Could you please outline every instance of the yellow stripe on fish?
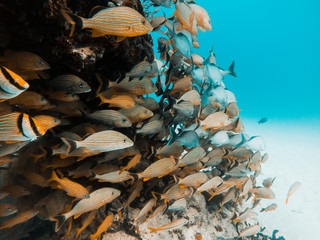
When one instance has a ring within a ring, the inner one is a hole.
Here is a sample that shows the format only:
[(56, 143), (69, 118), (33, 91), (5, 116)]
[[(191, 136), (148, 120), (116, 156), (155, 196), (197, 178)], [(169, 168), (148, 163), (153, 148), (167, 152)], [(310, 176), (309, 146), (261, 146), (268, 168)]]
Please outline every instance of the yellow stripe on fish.
[(25, 141), (32, 140), (44, 134), (45, 132), (37, 122), (30, 116), (26, 114), (22, 113), (11, 113), (4, 115), (0, 116), (0, 141)]
[(104, 232), (106, 232), (109, 227), (112, 223), (114, 215), (113, 214), (109, 214), (111, 215), (108, 215), (98, 228), (96, 232), (97, 233), (95, 233), (91, 235), (90, 236), (90, 240), (93, 240), (99, 238), (100, 235)]

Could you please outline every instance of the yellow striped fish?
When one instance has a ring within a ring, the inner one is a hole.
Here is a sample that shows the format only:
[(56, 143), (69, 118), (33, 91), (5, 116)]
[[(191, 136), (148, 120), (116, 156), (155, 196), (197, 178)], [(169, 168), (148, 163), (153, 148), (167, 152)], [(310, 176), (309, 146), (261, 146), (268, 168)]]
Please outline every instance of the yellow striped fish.
[(110, 202), (119, 196), (120, 196), (121, 192), (119, 190), (112, 188), (104, 187), (106, 188), (101, 188), (91, 193), (89, 198), (86, 198), (81, 200), (76, 204), (72, 210), (64, 214), (55, 217), (56, 223), (56, 231), (58, 231), (66, 220), (73, 216), (74, 216), (74, 219), (78, 218), (81, 214), (91, 211), (92, 211), (101, 207)]
[(77, 240), (79, 236), (82, 231), (86, 229), (87, 226), (91, 224), (91, 223), (95, 218), (96, 210), (94, 210), (90, 212), (87, 217), (83, 220), (81, 228), (77, 228), (75, 229), (76, 231), (76, 238)]
[(133, 108), (138, 105), (137, 104), (137, 103), (131, 96), (127, 95), (114, 95), (110, 98), (112, 99), (107, 99), (103, 96), (100, 94), (98, 95), (101, 100), (100, 106), (101, 105), (108, 102), (110, 108), (111, 107), (116, 107), (120, 108), (129, 109)]
[(172, 157), (168, 158), (163, 158), (150, 165), (149, 167), (142, 172), (137, 174), (140, 180), (142, 177), (144, 182), (152, 178), (156, 177), (160, 178), (168, 174), (173, 171), (177, 168), (175, 159)]
[(153, 29), (149, 22), (143, 17), (140, 13), (133, 9), (128, 7), (115, 7), (111, 8), (103, 9), (98, 12), (92, 17), (88, 19), (83, 18), (78, 16), (69, 14), (62, 12), (67, 21), (72, 25), (70, 36), (74, 35), (73, 33), (85, 28), (92, 28), (92, 37), (100, 37), (106, 35), (112, 35), (122, 37), (133, 37), (143, 35), (149, 33)]
[(16, 215), (8, 220), (4, 221), (0, 226), (0, 231), (1, 229), (10, 228), (16, 225), (24, 222), (32, 218), (38, 214), (38, 211), (32, 210), (28, 210), (26, 211), (21, 213), (17, 215)]
[(161, 200), (165, 199), (164, 200), (165, 203), (173, 199), (174, 200), (176, 200), (184, 197), (189, 195), (190, 198), (193, 195), (194, 191), (194, 189), (190, 187), (182, 188), (178, 185), (180, 184), (177, 184), (175, 185), (169, 189), (163, 194), (161, 194)]
[(129, 172), (125, 171), (122, 171), (121, 174), (119, 170), (117, 171), (109, 172), (101, 175), (95, 174), (94, 173), (93, 179), (98, 179), (99, 182), (107, 182), (116, 183), (123, 182), (129, 180), (129, 179), (134, 180), (134, 179)]
[(151, 64), (147, 61), (142, 61), (133, 67), (125, 76), (129, 78), (129, 82), (130, 81), (135, 78), (141, 78), (141, 79), (147, 75), (151, 70)]
[(91, 135), (81, 141), (74, 141), (67, 139), (62, 138), (63, 141), (68, 145), (69, 145), (69, 152), (71, 152), (77, 148), (86, 148), (90, 150), (94, 150), (102, 152), (107, 152), (115, 150), (127, 148), (133, 146), (133, 143), (131, 139), (119, 132), (112, 130), (106, 130), (104, 131), (98, 132)]
[(157, 228), (153, 228), (149, 227), (148, 228), (151, 232), (152, 233), (156, 231), (165, 230), (171, 230), (181, 227), (189, 222), (186, 218), (182, 218), (171, 222), (168, 224), (166, 224)]
[(151, 135), (159, 133), (163, 128), (163, 120), (161, 119), (159, 120), (154, 120), (145, 124), (141, 129), (136, 130), (137, 135), (138, 134), (145, 135)]
[(135, 123), (152, 117), (153, 116), (153, 112), (146, 108), (138, 105), (138, 106), (135, 107), (130, 109), (120, 109), (119, 111), (127, 117), (128, 117), (131, 122), (131, 123)]
[(23, 113), (12, 113), (0, 116), (0, 141), (27, 141), (32, 140), (44, 134), (45, 132), (41, 127), (35, 120), (35, 119), (28, 115)]
[(122, 128), (123, 127), (131, 127), (132, 124), (128, 117), (127, 117), (122, 113), (120, 111), (110, 110), (99, 110), (89, 114), (85, 114), (86, 117), (96, 122), (114, 126)]
[(61, 178), (58, 177), (55, 171), (54, 172), (53, 170), (51, 178), (46, 182), (55, 181), (60, 185), (58, 186), (61, 190), (62, 189), (67, 192), (68, 195), (71, 196), (81, 199), (85, 198), (89, 198), (89, 193), (87, 189), (80, 184), (70, 180), (69, 179), (65, 177)]
[(0, 66), (0, 102), (9, 99), (13, 98), (17, 96), (29, 88), (29, 84), (21, 77), (15, 73), (6, 68), (2, 66)]

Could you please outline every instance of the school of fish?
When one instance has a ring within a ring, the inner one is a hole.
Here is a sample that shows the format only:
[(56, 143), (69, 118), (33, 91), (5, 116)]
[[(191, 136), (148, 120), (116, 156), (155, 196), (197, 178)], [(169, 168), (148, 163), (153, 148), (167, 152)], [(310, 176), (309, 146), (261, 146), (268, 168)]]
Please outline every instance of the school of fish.
[[(35, 53), (21, 50), (7, 49), (0, 58), (0, 232), (18, 226), (34, 217), (51, 221), (58, 232), (63, 228), (70, 239), (96, 239), (110, 228), (126, 224), (138, 234), (139, 224), (149, 218), (169, 212), (183, 213), (188, 206), (188, 200), (195, 194), (203, 194), (208, 201), (216, 202), (216, 212), (223, 212), (225, 207), (234, 210), (232, 222), (243, 225), (238, 237), (254, 236), (262, 230), (259, 224), (245, 226), (247, 219), (258, 214), (253, 211), (261, 199), (274, 199), (275, 195), (271, 188), (274, 178), (265, 179), (262, 186), (257, 186), (256, 178), (261, 172), (261, 165), (268, 160), (264, 139), (260, 136), (248, 136), (241, 121), (235, 96), (226, 86), (224, 81), (227, 76), (236, 77), (234, 60), (227, 69), (220, 67), (212, 48), (205, 57), (192, 52), (200, 47), (197, 38), (198, 31), (204, 32), (214, 30), (211, 19), (205, 9), (194, 1), (174, 0), (152, 0), (143, 2), (147, 13), (145, 17), (133, 8), (121, 5), (121, 1), (117, 4), (93, 8), (89, 16), (79, 16), (66, 8), (61, 10), (71, 38), (86, 28), (91, 29), (91, 38), (115, 36), (117, 42), (156, 31), (163, 35), (158, 38), (159, 58), (149, 63), (145, 58), (122, 77), (113, 82), (101, 73), (95, 73), (99, 86), (90, 86), (85, 79), (67, 72), (63, 75), (52, 75), (47, 79), (34, 78), (39, 74), (50, 71), (50, 64)], [(150, 233), (178, 229), (189, 224), (188, 217), (176, 214), (170, 224), (149, 226)], [(176, 8), (172, 17), (155, 16), (160, 10), (152, 7)], [(100, 225), (86, 238), (80, 237), (97, 218)], [(248, 202), (252, 207), (240, 212), (235, 211), (237, 204)], [(257, 212), (268, 212), (276, 209), (276, 203), (262, 208)], [(19, 209), (18, 201), (28, 201), (30, 209)], [(139, 208), (139, 213), (131, 220), (128, 213), (133, 208)], [(301, 184), (296, 183), (289, 191), (287, 200)], [(226, 81), (231, 85), (232, 77)], [(194, 237), (201, 240), (201, 234)]]

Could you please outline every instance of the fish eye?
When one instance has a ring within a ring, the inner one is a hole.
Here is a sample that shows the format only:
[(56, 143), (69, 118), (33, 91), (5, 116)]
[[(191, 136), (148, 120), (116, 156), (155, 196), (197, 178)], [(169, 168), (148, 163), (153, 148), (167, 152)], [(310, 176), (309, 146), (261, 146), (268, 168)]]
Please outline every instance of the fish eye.
[(45, 99), (44, 98), (40, 98), (40, 101), (45, 101)]
[(85, 199), (87, 196), (88, 198), (88, 194), (84, 194)]
[(141, 22), (143, 25), (146, 24), (146, 21), (143, 19)]
[(122, 121), (122, 123), (126, 123), (126, 119), (123, 118)]
[(11, 212), (11, 209), (9, 208), (6, 210), (9, 212)]
[(35, 212), (30, 213), (33, 215), (35, 215)]
[(38, 60), (38, 63), (41, 65), (45, 64), (44, 63), (42, 60)]
[(137, 102), (135, 102), (134, 105), (137, 105)]
[(56, 123), (57, 121), (57, 119), (54, 119), (53, 122)]
[(84, 85), (83, 83), (79, 82), (79, 84), (78, 84), (81, 89)]
[(128, 140), (125, 139), (123, 139), (123, 143), (124, 143)]

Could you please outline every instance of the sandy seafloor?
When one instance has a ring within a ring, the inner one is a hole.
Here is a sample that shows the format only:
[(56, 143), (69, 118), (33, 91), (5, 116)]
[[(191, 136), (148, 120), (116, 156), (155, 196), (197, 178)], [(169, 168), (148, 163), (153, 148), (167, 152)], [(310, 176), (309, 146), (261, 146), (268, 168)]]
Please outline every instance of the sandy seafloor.
[[(286, 120), (270, 119), (265, 123), (260, 125), (256, 123), (258, 119), (244, 119), (243, 120), (246, 132), (250, 135), (260, 135), (264, 137), (269, 155), (269, 161), (262, 166), (262, 173), (259, 177), (259, 184), (264, 178), (271, 177), (277, 177), (274, 182), (272, 188), (276, 196), (276, 200), (263, 200), (260, 207), (265, 207), (274, 202), (278, 204), (278, 208), (276, 211), (263, 213), (259, 214), (261, 222), (270, 230), (275, 229), (279, 230), (278, 236), (283, 235), (286, 240), (316, 240), (320, 239), (319, 229), (320, 225), (320, 125), (320, 119), (310, 120), (311, 119), (291, 120)], [(301, 181), (301, 186), (289, 199), (288, 206), (285, 202), (288, 190), (295, 181)]]

